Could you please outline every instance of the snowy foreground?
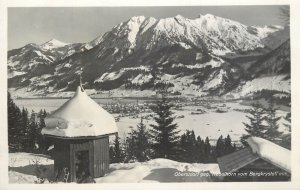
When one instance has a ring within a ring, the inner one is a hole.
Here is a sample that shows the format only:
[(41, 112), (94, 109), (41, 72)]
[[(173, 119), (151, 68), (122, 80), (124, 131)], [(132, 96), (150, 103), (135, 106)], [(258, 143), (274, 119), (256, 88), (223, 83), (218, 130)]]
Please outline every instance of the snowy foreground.
[[(195, 163), (191, 164), (178, 162), (166, 159), (154, 159), (147, 162), (139, 163), (140, 162), (132, 163), (125, 163), (111, 164), (109, 173), (103, 177), (94, 180), (98, 183), (105, 183), (127, 182), (131, 183), (144, 182), (148, 183), (163, 182), (192, 182), (211, 181), (211, 174), (220, 174), (218, 164), (205, 164)], [(38, 162), (39, 167), (45, 171), (46, 184), (53, 179), (53, 166), (54, 162), (49, 156), (26, 153), (9, 153), (9, 183), (36, 183), (38, 180), (36, 172), (36, 167), (35, 162)]]

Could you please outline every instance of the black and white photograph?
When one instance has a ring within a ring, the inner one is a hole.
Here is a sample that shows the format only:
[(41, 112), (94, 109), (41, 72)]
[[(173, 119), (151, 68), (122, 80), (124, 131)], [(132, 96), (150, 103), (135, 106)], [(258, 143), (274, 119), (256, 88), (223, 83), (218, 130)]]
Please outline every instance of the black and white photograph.
[(79, 6), (7, 7), (7, 36), (6, 63), (2, 63), (7, 69), (4, 74), (7, 88), (2, 88), (7, 106), (2, 108), (7, 114), (7, 130), (8, 184), (45, 184), (146, 183), (259, 182), (291, 182), (293, 176), (292, 167), (292, 138), (294, 131), (291, 126), (292, 114), (291, 61), (290, 4), (271, 5), (147, 6)]

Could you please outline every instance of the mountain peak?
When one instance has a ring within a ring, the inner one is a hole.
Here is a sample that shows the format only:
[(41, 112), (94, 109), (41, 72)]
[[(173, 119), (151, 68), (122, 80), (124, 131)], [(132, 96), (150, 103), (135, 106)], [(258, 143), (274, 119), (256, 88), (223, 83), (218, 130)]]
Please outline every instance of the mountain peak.
[(202, 15), (201, 13), (198, 17), (198, 18), (195, 19), (198, 20), (205, 20), (211, 22), (224, 22), (234, 24), (243, 24), (239, 22), (234, 20), (218, 16), (211, 14), (207, 13), (209, 14)]
[(203, 18), (201, 17), (208, 18), (217, 18), (217, 16), (209, 13), (205, 14), (199, 14), (198, 18)]
[(174, 17), (175, 18), (179, 19), (183, 19), (185, 18), (181, 15), (179, 14)]
[(145, 20), (145, 16), (134, 16), (130, 18), (129, 21), (131, 21), (141, 23)]
[(53, 38), (48, 41), (44, 43), (58, 43), (67, 44), (63, 42), (54, 38)]
[(46, 50), (50, 50), (54, 48), (62, 47), (68, 45), (69, 43), (62, 42), (56, 39), (52, 38), (52, 39), (42, 44), (41, 47), (42, 48)]
[(212, 17), (216, 18), (218, 16), (208, 13), (203, 16), (208, 17)]

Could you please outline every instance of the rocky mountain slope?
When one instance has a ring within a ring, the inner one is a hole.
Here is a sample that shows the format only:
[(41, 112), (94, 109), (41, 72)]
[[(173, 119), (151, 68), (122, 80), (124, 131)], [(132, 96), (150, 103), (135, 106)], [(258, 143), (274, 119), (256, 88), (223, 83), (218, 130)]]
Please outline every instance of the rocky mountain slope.
[[(17, 96), (46, 96), (64, 95), (64, 92), (74, 91), (79, 82), (79, 73), (83, 79), (85, 88), (94, 90), (93, 92), (100, 94), (106, 92), (113, 96), (130, 95), (137, 95), (148, 96), (161, 87), (167, 87), (172, 94), (201, 96), (210, 95), (224, 95), (233, 93), (238, 96), (251, 93), (240, 93), (243, 85), (257, 78), (261, 78), (263, 73), (268, 72), (269, 68), (274, 67), (272, 71), (273, 76), (285, 75), (283, 80), (288, 81), (290, 74), (290, 60), (286, 58), (290, 53), (288, 40), (277, 49), (275, 44), (281, 44), (280, 39), (289, 39), (289, 34), (285, 28), (278, 26), (247, 26), (231, 20), (207, 14), (194, 19), (185, 18), (179, 15), (173, 17), (161, 19), (149, 18), (142, 16), (133, 17), (127, 21), (121, 23), (108, 32), (92, 41), (85, 44), (69, 44), (53, 40), (41, 45), (29, 44), (19, 49), (8, 51), (8, 84), (11, 91)], [(278, 57), (278, 52), (284, 52), (285, 58)]]
[(284, 97), (290, 97), (291, 90), (290, 87), (290, 71), (291, 67), (290, 62), (290, 40), (288, 40), (277, 48), (269, 53), (265, 55), (260, 58), (248, 68), (249, 78), (241, 83), (240, 83), (238, 87), (234, 90), (237, 96), (244, 96), (248, 94), (255, 93), (262, 91), (274, 91), (270, 94), (276, 92), (277, 96)]

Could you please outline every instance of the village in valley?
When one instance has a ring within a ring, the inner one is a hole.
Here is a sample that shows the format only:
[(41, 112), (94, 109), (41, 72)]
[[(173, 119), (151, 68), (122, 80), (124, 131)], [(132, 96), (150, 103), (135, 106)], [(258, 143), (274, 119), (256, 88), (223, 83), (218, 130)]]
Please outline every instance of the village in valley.
[(270, 7), (281, 12), (284, 26), (247, 26), (236, 21), (208, 14), (192, 19), (178, 15), (173, 17), (159, 18), (136, 16), (115, 26), (109, 31), (87, 43), (64, 43), (54, 39), (40, 45), (31, 43), (21, 48), (8, 50), (8, 94), (7, 99), (9, 163), (8, 167), (9, 183), (31, 184), (84, 183), (107, 183), (132, 182), (137, 183), (198, 182), (291, 181), (291, 114), (289, 12), (289, 6)]

